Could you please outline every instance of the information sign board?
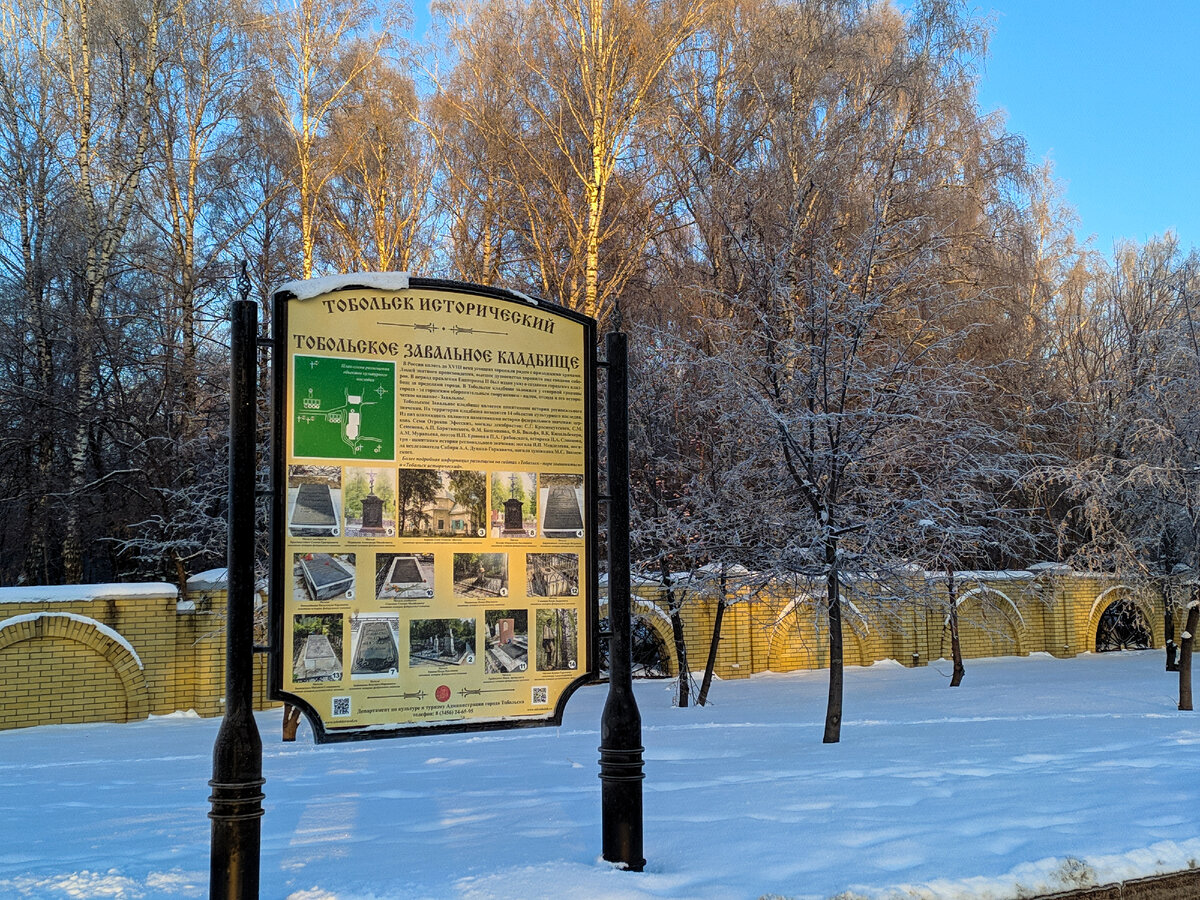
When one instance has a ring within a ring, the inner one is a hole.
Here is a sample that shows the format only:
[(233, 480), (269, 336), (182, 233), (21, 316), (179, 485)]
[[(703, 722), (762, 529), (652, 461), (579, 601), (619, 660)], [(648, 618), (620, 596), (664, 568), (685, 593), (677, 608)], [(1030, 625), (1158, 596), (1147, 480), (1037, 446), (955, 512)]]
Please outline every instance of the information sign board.
[(305, 709), (319, 741), (559, 723), (569, 693), (594, 675), (596, 614), (595, 321), (508, 291), (436, 280), (363, 275), (288, 284), (275, 295), (276, 336), (272, 585), (272, 696)]

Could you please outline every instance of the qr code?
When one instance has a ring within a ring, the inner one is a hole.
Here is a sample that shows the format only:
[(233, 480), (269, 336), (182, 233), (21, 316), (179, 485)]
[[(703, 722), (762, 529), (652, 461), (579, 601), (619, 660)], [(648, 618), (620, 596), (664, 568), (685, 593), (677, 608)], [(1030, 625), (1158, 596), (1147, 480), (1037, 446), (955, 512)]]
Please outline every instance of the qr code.
[(332, 698), (332, 717), (347, 717), (351, 715), (351, 697), (347, 696), (337, 697)]
[(548, 686), (532, 686), (532, 701), (533, 705), (546, 705), (548, 702)]

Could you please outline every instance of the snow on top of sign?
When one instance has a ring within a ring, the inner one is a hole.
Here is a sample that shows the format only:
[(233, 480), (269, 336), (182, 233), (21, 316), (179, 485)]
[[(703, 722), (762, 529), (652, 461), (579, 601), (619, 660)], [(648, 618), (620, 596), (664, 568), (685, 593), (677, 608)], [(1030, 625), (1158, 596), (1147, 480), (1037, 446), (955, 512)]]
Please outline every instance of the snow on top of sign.
[(11, 617), (0, 622), (0, 631), (10, 626), (29, 621), (34, 621), (45, 618), (66, 618), (92, 626), (100, 632), (127, 650), (134, 659), (140, 669), (144, 669), (144, 665), (135, 649), (125, 638), (109, 626), (88, 617), (72, 613), (44, 612), (36, 612)]
[(309, 300), (330, 292), (352, 287), (363, 287), (387, 291), (401, 291), (409, 289), (409, 272), (364, 272), (320, 277), (304, 280), (289, 281), (279, 286), (274, 293), (289, 292), (298, 300)]
[(528, 304), (535, 306), (539, 306), (539, 301), (536, 299), (520, 291), (510, 288), (506, 288), (507, 291)]
[(176, 586), (166, 583), (145, 583), (141, 584), (96, 584), (51, 586), (35, 585), (0, 588), (0, 604), (11, 603), (51, 603), (87, 601), (100, 599), (177, 597), (178, 593)]

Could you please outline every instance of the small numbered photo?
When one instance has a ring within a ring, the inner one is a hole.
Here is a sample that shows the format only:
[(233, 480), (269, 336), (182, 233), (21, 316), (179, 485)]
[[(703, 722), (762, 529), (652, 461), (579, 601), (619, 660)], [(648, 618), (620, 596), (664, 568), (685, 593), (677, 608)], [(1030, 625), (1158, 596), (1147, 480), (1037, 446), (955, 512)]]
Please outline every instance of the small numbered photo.
[(344, 479), (344, 523), (346, 535), (350, 537), (393, 537), (396, 532), (395, 470), (391, 468), (370, 468), (346, 467)]
[(530, 597), (558, 597), (577, 596), (579, 592), (579, 555), (574, 553), (532, 553), (526, 555), (527, 592)]
[(485, 674), (510, 674), (526, 672), (528, 665), (528, 611), (523, 608), (485, 611)]
[(294, 554), (293, 577), (293, 596), (297, 602), (336, 600), (353, 600), (355, 595), (355, 553), (330, 553), (308, 552)]
[(484, 598), (507, 597), (509, 592), (508, 555), (504, 553), (455, 553), (453, 557), (454, 596), (465, 598)]
[(491, 476), (491, 537), (536, 537), (538, 500), (535, 474), (519, 472), (493, 472)]
[(360, 680), (380, 678), (397, 678), (399, 669), (399, 622), (397, 614), (356, 614), (351, 617), (351, 680)]
[(408, 599), (426, 599), (434, 597), (434, 555), (426, 553), (382, 553), (376, 555), (376, 574), (375, 585), (377, 600)]
[(409, 633), (409, 668), (443, 668), (469, 666), (475, 664), (476, 646), (476, 620), (472, 618), (450, 618), (446, 619), (415, 619), (410, 622)]
[(402, 537), (438, 537), (485, 538), (486, 494), (487, 483), (485, 472), (468, 470), (399, 469), (396, 488), (397, 530)]
[(288, 534), (293, 537), (339, 537), (343, 531), (340, 513), (342, 488), (341, 468), (337, 466), (295, 465), (288, 467), (287, 490), (287, 512)]
[(578, 668), (578, 646), (577, 611), (573, 609), (548, 609), (536, 611), (535, 627), (536, 653), (536, 666), (539, 671), (574, 670)]
[(342, 677), (343, 617), (339, 615), (298, 615), (293, 618), (292, 638), (293, 646), (293, 682), (300, 683), (330, 681), (339, 681)]
[(540, 505), (542, 510), (540, 526), (542, 536), (547, 538), (568, 539), (582, 538), (584, 534), (583, 509), (583, 476), (578, 474), (557, 474), (550, 473), (538, 475)]

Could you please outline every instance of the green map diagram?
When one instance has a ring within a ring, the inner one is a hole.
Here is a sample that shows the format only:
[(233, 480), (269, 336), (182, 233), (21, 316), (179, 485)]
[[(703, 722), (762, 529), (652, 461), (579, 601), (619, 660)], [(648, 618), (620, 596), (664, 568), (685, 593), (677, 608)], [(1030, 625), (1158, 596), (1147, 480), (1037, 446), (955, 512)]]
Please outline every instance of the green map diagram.
[(295, 355), (294, 359), (293, 452), (295, 457), (344, 458), (392, 461), (395, 457), (395, 362)]

